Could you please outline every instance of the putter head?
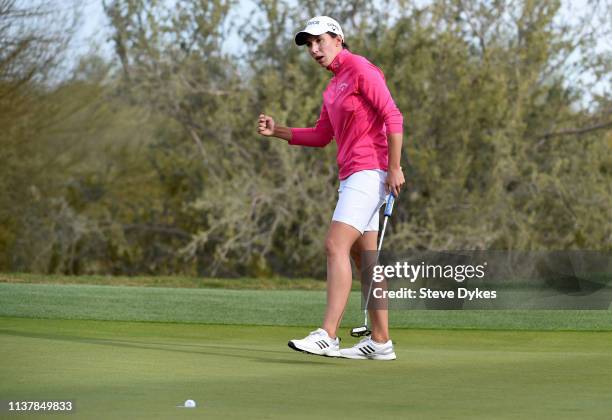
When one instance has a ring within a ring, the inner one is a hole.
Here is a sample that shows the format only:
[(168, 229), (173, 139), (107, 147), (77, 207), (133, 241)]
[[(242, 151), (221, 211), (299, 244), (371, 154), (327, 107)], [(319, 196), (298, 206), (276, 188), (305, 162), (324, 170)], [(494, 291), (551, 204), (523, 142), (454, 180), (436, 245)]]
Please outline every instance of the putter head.
[(349, 334), (353, 337), (360, 337), (367, 336), (371, 335), (371, 332), (366, 324), (362, 326), (353, 328)]

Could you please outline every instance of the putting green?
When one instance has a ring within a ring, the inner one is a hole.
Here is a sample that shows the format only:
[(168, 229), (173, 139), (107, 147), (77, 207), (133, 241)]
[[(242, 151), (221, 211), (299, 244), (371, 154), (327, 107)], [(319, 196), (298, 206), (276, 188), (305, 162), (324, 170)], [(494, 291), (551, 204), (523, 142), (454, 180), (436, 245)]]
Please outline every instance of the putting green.
[[(67, 418), (264, 418), (271, 419), (304, 418), (471, 418), (608, 419), (612, 410), (610, 379), (612, 372), (612, 332), (573, 332), (394, 330), (398, 360), (391, 362), (358, 361), (315, 357), (292, 351), (285, 345), (288, 338), (305, 335), (309, 329), (302, 327), (218, 325), (0, 318), (0, 394), (2, 399), (73, 399), (76, 403), (76, 414)], [(199, 406), (194, 409), (176, 408), (177, 404), (189, 398), (196, 400)], [(347, 337), (345, 345), (356, 341)]]

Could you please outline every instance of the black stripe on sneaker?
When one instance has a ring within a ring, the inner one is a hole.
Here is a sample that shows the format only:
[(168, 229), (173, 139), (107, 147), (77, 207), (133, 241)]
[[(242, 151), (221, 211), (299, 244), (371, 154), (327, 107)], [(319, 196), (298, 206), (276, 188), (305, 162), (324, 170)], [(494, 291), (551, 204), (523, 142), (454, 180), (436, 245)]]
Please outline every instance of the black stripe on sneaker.
[(318, 345), (320, 349), (323, 349), (323, 346), (322, 346), (320, 341), (314, 343)]
[(364, 347), (358, 349), (362, 352), (362, 354), (366, 355), (369, 353), (363, 348)]
[(329, 346), (329, 344), (325, 341), (321, 341), (321, 342), (325, 348), (328, 348)]
[(370, 352), (374, 352), (375, 351), (372, 347), (368, 345), (369, 346), (365, 346), (370, 350), (372, 351)]

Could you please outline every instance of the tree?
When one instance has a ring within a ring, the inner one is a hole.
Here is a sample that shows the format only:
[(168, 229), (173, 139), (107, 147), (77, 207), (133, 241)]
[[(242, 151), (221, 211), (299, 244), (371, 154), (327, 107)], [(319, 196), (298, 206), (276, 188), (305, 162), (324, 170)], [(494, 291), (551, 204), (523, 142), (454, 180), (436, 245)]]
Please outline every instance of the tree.
[(50, 146), (42, 141), (44, 134), (54, 122), (62, 117), (50, 103), (44, 101), (47, 82), (61, 59), (75, 22), (71, 15), (58, 11), (51, 1), (21, 2), (14, 0), (0, 0), (0, 192), (0, 269), (11, 268), (16, 257), (14, 249), (26, 220), (30, 207), (26, 204), (37, 200), (39, 191), (47, 189), (52, 176), (45, 166), (45, 149)]

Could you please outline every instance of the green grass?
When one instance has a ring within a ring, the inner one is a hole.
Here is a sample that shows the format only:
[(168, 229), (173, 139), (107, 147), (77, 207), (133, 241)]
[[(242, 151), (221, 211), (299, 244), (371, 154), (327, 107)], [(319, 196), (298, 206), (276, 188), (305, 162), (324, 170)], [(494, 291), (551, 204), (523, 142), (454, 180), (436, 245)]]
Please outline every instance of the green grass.
[[(3, 399), (75, 399), (77, 408), (76, 418), (206, 418), (223, 419), (402, 418), (495, 419), (514, 418), (563, 419), (608, 419), (612, 408), (610, 385), (612, 333), (565, 332), (467, 331), (396, 331), (398, 360), (393, 362), (356, 361), (315, 357), (290, 351), (286, 346), (286, 339), (304, 334), (304, 328), (288, 327), (241, 326), (22, 319), (2, 318), (0, 322), (0, 348), (2, 352), (0, 391)], [(174, 407), (187, 398), (195, 399), (200, 407), (190, 410)]]
[[(273, 289), (292, 290), (325, 290), (326, 283), (321, 280), (302, 278), (297, 279), (279, 278), (209, 278), (174, 276), (115, 276), (93, 275), (84, 276), (50, 275), (23, 273), (0, 273), (0, 283), (58, 284), (76, 284), (118, 286), (159, 287), (186, 288), (208, 288), (269, 290)], [(358, 291), (358, 283), (354, 282), (354, 288)]]
[[(325, 291), (285, 290), (237, 290), (70, 285), (28, 284), (0, 283), (0, 316), (36, 318), (109, 320), (248, 325), (315, 326), (320, 323), (325, 301)], [(390, 316), (392, 328), (452, 329), (543, 330), (587, 330), (612, 331), (612, 311), (527, 311), (523, 310), (443, 311), (412, 310), (408, 311), (392, 311)], [(343, 323), (346, 329), (363, 323), (358, 292), (352, 292)]]
[[(67, 418), (90, 419), (104, 418), (157, 419), (181, 418), (268, 419), (334, 418), (499, 419), (531, 418), (546, 419), (608, 419), (612, 408), (609, 379), (612, 372), (612, 311), (392, 311), (392, 334), (399, 360), (391, 362), (358, 361), (323, 358), (294, 352), (285, 345), (288, 339), (302, 336), (319, 323), (325, 302), (324, 290), (232, 290), (192, 287), (156, 287), (154, 279), (143, 278), (147, 287), (74, 284), (50, 284), (57, 280), (39, 278), (33, 282), (0, 282), (0, 399), (75, 399), (78, 412)], [(362, 322), (358, 296), (354, 291), (340, 332), (345, 346), (357, 341), (347, 335), (348, 329)], [(200, 404), (196, 409), (176, 408), (177, 404), (191, 397)], [(86, 283), (84, 278), (74, 278), (74, 283)]]

